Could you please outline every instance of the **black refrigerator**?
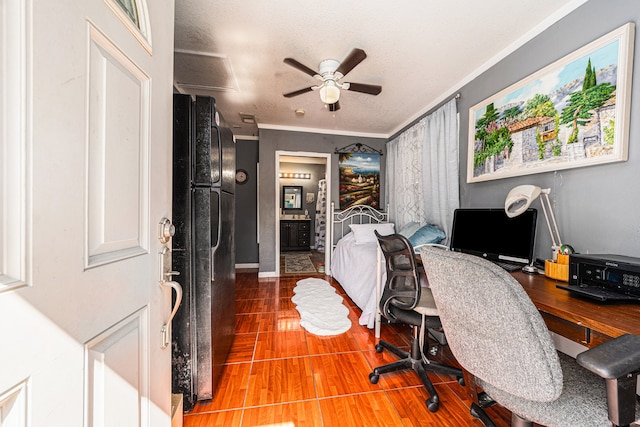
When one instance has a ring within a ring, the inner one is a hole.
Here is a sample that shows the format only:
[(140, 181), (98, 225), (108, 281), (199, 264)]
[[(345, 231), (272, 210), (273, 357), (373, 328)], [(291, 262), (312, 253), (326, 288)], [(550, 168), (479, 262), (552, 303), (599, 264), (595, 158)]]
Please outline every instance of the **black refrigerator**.
[(174, 278), (183, 285), (183, 298), (172, 324), (172, 392), (184, 394), (184, 409), (189, 412), (198, 400), (207, 400), (213, 397), (234, 336), (235, 322), (235, 247), (234, 243), (235, 189), (235, 145), (231, 130), (225, 125), (216, 108), (215, 100), (209, 97), (174, 94), (173, 148), (173, 219), (176, 231), (172, 243), (172, 268), (181, 275)]

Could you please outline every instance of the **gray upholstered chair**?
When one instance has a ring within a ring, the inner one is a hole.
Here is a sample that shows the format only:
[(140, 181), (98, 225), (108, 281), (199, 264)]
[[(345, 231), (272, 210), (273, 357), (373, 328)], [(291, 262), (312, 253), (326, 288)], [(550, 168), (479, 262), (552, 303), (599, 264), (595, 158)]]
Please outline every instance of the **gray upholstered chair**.
[[(474, 377), (465, 377), (468, 386), (479, 386), (484, 392), (474, 396), (472, 414), (488, 425), (493, 425), (482, 408), (496, 402), (512, 412), (512, 426), (531, 426), (533, 422), (546, 426), (592, 427), (630, 424), (636, 419), (635, 394), (637, 372), (640, 368), (640, 336), (626, 335), (578, 355), (577, 361), (556, 351), (542, 317), (520, 284), (505, 270), (481, 258), (465, 254), (423, 247), (421, 255), (442, 325), (446, 331), (449, 347), (461, 366)], [(603, 379), (590, 371), (598, 373)]]
[(387, 320), (394, 323), (398, 321), (412, 326), (412, 339), (410, 352), (405, 351), (381, 340), (376, 346), (376, 351), (380, 353), (385, 349), (398, 356), (400, 360), (375, 368), (369, 376), (371, 383), (377, 383), (380, 375), (401, 370), (412, 370), (419, 376), (429, 395), (426, 401), (427, 408), (432, 412), (438, 411), (439, 397), (427, 374), (428, 371), (446, 374), (458, 377), (458, 381), (463, 383), (462, 372), (459, 368), (445, 365), (428, 360), (423, 351), (425, 346), (421, 342), (425, 337), (428, 329), (440, 330), (441, 326), (433, 299), (428, 288), (421, 286), (427, 282), (423, 269), (416, 264), (416, 256), (410, 243), (404, 236), (397, 234), (382, 236), (375, 231), (383, 255), (384, 253), (387, 277), (380, 301), (380, 310)]

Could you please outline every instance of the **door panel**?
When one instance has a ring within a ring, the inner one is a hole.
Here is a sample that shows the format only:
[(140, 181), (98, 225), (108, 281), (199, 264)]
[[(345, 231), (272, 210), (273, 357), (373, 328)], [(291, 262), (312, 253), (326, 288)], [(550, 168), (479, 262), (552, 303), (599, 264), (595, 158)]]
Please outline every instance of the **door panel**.
[(149, 353), (149, 343), (147, 319), (148, 313), (145, 307), (97, 336), (86, 344), (87, 378), (88, 420), (90, 425), (101, 426), (148, 426), (149, 402), (147, 398), (149, 394), (149, 370), (148, 361), (145, 355)]
[(147, 10), (144, 0), (134, 2), (141, 6), (144, 34), (124, 24), (112, 0), (72, 0), (61, 2), (30, 0), (0, 0), (0, 85), (0, 110), (2, 141), (0, 145), (1, 167), (12, 165), (0, 185), (0, 248), (0, 339), (4, 343), (0, 358), (0, 413), (9, 426), (83, 426), (115, 425), (170, 426), (170, 349), (161, 350), (161, 328), (170, 313), (171, 293), (159, 285), (158, 220), (171, 215), (171, 154), (173, 1), (153, 2)]
[(149, 252), (149, 197), (148, 190), (149, 146), (147, 127), (150, 111), (150, 78), (118, 49), (93, 25), (89, 23), (90, 47), (89, 59), (88, 154), (87, 182), (88, 220), (87, 267)]

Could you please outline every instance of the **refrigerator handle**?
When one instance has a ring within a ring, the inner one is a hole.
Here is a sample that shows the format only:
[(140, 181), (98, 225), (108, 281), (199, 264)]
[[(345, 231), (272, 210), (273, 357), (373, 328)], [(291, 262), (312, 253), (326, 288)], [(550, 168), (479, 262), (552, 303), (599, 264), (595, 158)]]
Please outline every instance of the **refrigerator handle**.
[(222, 238), (221, 231), (222, 233), (222, 220), (221, 213), (222, 207), (221, 198), (220, 196), (220, 201), (218, 204), (218, 214), (217, 216), (218, 220), (216, 225), (217, 227), (217, 238), (215, 244), (211, 250), (211, 280), (215, 282), (215, 255), (217, 251), (220, 246), (220, 242)]
[(223, 179), (223, 165), (222, 160), (223, 156), (222, 137), (220, 130), (218, 126), (212, 126), (212, 132), (211, 139), (213, 143), (214, 137), (213, 132), (215, 132), (215, 138), (217, 142), (215, 149), (217, 158), (212, 162), (211, 167), (211, 175), (212, 185), (220, 185)]

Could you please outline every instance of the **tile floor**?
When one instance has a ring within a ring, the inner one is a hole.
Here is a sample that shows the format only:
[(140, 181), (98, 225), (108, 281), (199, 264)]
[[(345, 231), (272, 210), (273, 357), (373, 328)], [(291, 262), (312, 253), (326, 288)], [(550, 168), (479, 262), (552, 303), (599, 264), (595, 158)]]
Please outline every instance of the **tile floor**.
[[(217, 392), (213, 400), (198, 403), (192, 412), (184, 415), (184, 427), (245, 426), (297, 427), (304, 426), (439, 426), (483, 426), (470, 416), (462, 387), (452, 378), (429, 374), (441, 398), (440, 410), (430, 414), (425, 405), (426, 393), (416, 375), (399, 373), (383, 375), (375, 386), (367, 378), (373, 367), (393, 361), (395, 357), (387, 352), (375, 353), (376, 338), (368, 328), (358, 325), (359, 310), (346, 295), (344, 304), (349, 307), (353, 328), (340, 336), (320, 337), (307, 333), (299, 324), (299, 315), (291, 301), (292, 291), (300, 277), (283, 277), (276, 279), (258, 279), (256, 272), (238, 272), (236, 300), (236, 336)], [(405, 326), (384, 325), (382, 339), (408, 349), (410, 329)], [(494, 407), (489, 412), (500, 427), (510, 425), (510, 414), (503, 409)], [(329, 277), (325, 277), (343, 295), (343, 290)], [(446, 359), (446, 349), (441, 349), (439, 357)]]

